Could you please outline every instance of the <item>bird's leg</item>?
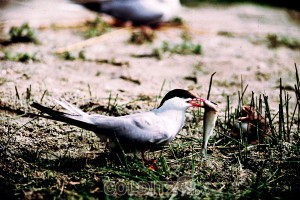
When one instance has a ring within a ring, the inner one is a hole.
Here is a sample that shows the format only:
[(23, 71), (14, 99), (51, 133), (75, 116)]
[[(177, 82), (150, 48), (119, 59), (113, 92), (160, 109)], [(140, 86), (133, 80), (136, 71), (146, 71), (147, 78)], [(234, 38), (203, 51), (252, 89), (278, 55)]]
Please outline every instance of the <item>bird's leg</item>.
[(142, 151), (142, 159), (144, 163), (148, 168), (149, 169), (154, 171), (158, 169), (157, 168), (156, 164), (157, 160), (155, 159), (146, 159), (145, 157), (145, 153), (146, 152)]
[(144, 163), (147, 164), (152, 164), (157, 162), (157, 160), (155, 159), (147, 159), (145, 156), (145, 151), (142, 151), (142, 158)]

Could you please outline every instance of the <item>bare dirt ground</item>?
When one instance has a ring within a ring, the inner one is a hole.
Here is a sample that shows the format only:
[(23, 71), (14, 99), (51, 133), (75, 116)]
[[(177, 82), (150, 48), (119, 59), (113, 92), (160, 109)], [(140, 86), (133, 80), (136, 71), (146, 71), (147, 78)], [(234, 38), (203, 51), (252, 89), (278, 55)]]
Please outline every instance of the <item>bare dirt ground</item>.
[[(268, 95), (271, 110), (276, 113), (278, 109), (279, 95), (279, 78), (287, 89), (293, 88), (295, 81), (295, 63), (299, 65), (300, 61), (299, 46), (293, 49), (284, 44), (273, 44), (268, 35), (274, 35), (279, 38), (286, 38), (299, 44), (300, 37), (299, 14), (284, 9), (267, 7), (248, 4), (225, 6), (204, 5), (196, 8), (184, 8), (179, 14), (185, 22), (193, 43), (200, 44), (202, 48), (202, 55), (196, 55), (164, 54), (162, 59), (157, 59), (152, 57), (138, 58), (131, 56), (135, 54), (150, 54), (153, 48), (160, 47), (164, 40), (172, 44), (180, 43), (183, 29), (179, 27), (162, 28), (157, 30), (154, 42), (141, 45), (128, 44), (131, 33), (130, 29), (117, 32), (119, 28), (114, 28), (99, 42), (84, 48), (70, 52), (77, 56), (79, 51), (84, 50), (86, 58), (127, 63), (120, 66), (115, 65), (110, 62), (102, 63), (77, 59), (73, 61), (63, 59), (59, 56), (53, 53), (57, 48), (65, 47), (84, 40), (82, 33), (84, 28), (77, 25), (94, 19), (97, 15), (69, 2), (56, 0), (54, 1), (32, 1), (28, 3), (21, 1), (13, 6), (9, 6), (1, 10), (0, 17), (2, 24), (2, 37), (6, 36), (11, 26), (19, 26), (26, 21), (32, 27), (37, 29), (37, 37), (41, 44), (25, 43), (17, 43), (1, 47), (0, 57), (4, 57), (4, 51), (36, 53), (38, 61), (20, 62), (11, 61), (2, 59), (0, 63), (0, 113), (1, 119), (0, 130), (9, 135), (13, 131), (17, 132), (14, 138), (14, 145), (21, 147), (19, 151), (27, 151), (29, 147), (38, 150), (48, 148), (55, 152), (68, 152), (66, 141), (73, 143), (71, 155), (81, 155), (90, 156), (89, 152), (93, 152), (95, 137), (78, 129), (41, 119), (29, 126), (31, 118), (20, 117), (19, 114), (28, 111), (35, 112), (28, 107), (28, 102), (42, 100), (45, 105), (54, 105), (52, 98), (64, 98), (79, 106), (85, 106), (90, 102), (96, 102), (103, 106), (107, 105), (109, 96), (116, 97), (119, 105), (129, 105), (122, 114), (150, 109), (156, 104), (156, 95), (164, 94), (171, 89), (177, 88), (190, 89), (195, 93), (205, 97), (207, 93), (211, 74), (215, 72), (210, 99), (218, 103), (221, 110), (220, 118), (224, 117), (227, 103), (227, 96), (233, 102), (232, 107), (237, 107), (238, 95), (242, 84), (244, 88), (248, 85), (245, 95), (246, 103), (249, 103), (252, 90), (256, 95), (263, 94)], [(30, 168), (30, 164), (19, 161), (18, 168)], [(86, 139), (69, 138), (68, 131)], [(291, 94), (290, 107), (296, 104), (296, 97)], [(46, 176), (44, 173), (37, 171), (35, 177)], [(48, 125), (44, 133), (39, 128)], [(47, 136), (52, 138), (52, 142), (42, 138)], [(83, 140), (88, 146), (78, 145)], [(2, 171), (10, 170), (3, 166)], [(25, 192), (26, 197), (33, 195)], [(63, 137), (60, 133), (65, 133)], [(59, 142), (63, 138), (63, 142)]]
[[(245, 85), (249, 84), (248, 91), (253, 91), (258, 94), (263, 93), (275, 99), (274, 95), (280, 76), (287, 85), (294, 77), (294, 63), (299, 63), (299, 49), (294, 50), (285, 47), (273, 48), (268, 47), (267, 33), (299, 40), (299, 19), (292, 18), (286, 10), (249, 5), (223, 6), (218, 7), (206, 6), (193, 9), (185, 7), (180, 15), (185, 21), (190, 30), (193, 42), (201, 44), (203, 51), (203, 55), (167, 55), (161, 60), (150, 58), (133, 58), (131, 54), (149, 53), (153, 47), (159, 47), (164, 40), (174, 44), (180, 42), (181, 29), (171, 28), (157, 31), (157, 38), (154, 43), (139, 46), (127, 44), (131, 33), (125, 31), (84, 49), (86, 56), (99, 59), (114, 59), (118, 61), (129, 62), (129, 66), (118, 67), (90, 62), (74, 61), (64, 61), (52, 53), (57, 47), (64, 47), (83, 40), (82, 35), (78, 29), (53, 29), (51, 25), (63, 26), (94, 18), (95, 14), (74, 6), (70, 7), (64, 1), (41, 4), (37, 3), (21, 5), (4, 12), (2, 18), (7, 21), (4, 29), (4, 33), (8, 31), (12, 24), (17, 25), (28, 21), (31, 27), (48, 27), (37, 32), (41, 45), (29, 44), (18, 44), (9, 46), (4, 49), (15, 52), (36, 52), (41, 61), (32, 63), (21, 63), (1, 61), (1, 75), (7, 80), (1, 87), (4, 98), (10, 97), (9, 92), (14, 93), (15, 86), (23, 93), (31, 84), (32, 92), (38, 97), (44, 89), (56, 97), (60, 97), (67, 92), (86, 99), (89, 95), (88, 84), (93, 95), (101, 98), (107, 97), (109, 92), (115, 94), (119, 93), (119, 97), (126, 100), (138, 95), (157, 95), (165, 80), (164, 92), (174, 88), (195, 88), (197, 93), (202, 95), (206, 94), (210, 75), (215, 71), (215, 86), (212, 92), (212, 98), (219, 103), (224, 102), (224, 96), (232, 96), (240, 89), (241, 75)], [(130, 77), (140, 81), (140, 85), (121, 79), (121, 75)], [(183, 79), (188, 76), (198, 77), (196, 83)], [(228, 37), (221, 33), (228, 33)]]

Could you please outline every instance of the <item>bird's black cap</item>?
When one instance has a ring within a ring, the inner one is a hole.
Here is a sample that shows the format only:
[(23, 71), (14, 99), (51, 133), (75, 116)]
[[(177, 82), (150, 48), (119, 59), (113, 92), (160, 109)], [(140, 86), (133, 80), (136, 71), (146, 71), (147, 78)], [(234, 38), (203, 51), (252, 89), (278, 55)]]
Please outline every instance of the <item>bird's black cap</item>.
[(185, 99), (190, 98), (192, 99), (197, 98), (197, 97), (188, 91), (187, 90), (179, 89), (175, 89), (170, 91), (164, 96), (164, 97), (161, 102), (158, 108), (162, 106), (164, 103), (166, 101), (172, 98), (176, 97), (183, 98)]

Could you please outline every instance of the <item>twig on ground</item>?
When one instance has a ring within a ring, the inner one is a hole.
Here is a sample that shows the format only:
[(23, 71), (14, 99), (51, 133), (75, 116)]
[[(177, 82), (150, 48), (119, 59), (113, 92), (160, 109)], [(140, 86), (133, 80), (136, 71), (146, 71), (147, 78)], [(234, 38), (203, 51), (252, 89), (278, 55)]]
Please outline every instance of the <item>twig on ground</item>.
[(81, 49), (88, 46), (94, 45), (111, 38), (128, 31), (130, 29), (126, 28), (122, 28), (117, 30), (98, 36), (99, 37), (95, 37), (82, 41), (81, 41), (77, 43), (69, 45), (65, 47), (61, 47), (54, 50), (53, 53), (58, 54), (59, 54), (70, 51)]

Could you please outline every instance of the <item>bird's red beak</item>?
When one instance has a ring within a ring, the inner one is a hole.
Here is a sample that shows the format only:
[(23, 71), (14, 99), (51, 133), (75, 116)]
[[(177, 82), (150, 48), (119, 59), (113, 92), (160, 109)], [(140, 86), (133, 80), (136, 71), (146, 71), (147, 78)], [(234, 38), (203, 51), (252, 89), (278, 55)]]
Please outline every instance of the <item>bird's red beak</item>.
[(198, 97), (196, 98), (195, 98), (191, 100), (188, 101), (188, 103), (190, 103), (192, 107), (204, 107), (204, 103), (205, 99)]

